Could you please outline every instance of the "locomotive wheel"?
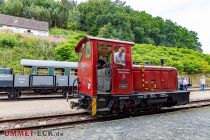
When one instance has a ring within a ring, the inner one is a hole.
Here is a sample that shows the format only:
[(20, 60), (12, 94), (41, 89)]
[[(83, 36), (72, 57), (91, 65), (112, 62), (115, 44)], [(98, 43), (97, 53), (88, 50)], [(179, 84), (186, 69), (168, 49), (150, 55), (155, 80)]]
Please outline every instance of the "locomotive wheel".
[(120, 113), (120, 109), (118, 105), (116, 104), (118, 103), (114, 103), (112, 106), (111, 111), (112, 115), (115, 116), (119, 115)]
[(16, 100), (22, 95), (18, 92), (12, 91), (13, 92), (8, 92), (8, 98), (11, 100)]

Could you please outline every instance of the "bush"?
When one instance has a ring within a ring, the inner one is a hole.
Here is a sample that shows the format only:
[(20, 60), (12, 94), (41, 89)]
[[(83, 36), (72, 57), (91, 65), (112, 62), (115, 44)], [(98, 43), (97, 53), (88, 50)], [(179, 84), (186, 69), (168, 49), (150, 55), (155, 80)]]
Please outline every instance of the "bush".
[(55, 50), (56, 60), (63, 61), (71, 61), (75, 62), (78, 61), (78, 57), (75, 51), (74, 50), (75, 47), (77, 43), (77, 42), (78, 41), (73, 39), (69, 41), (61, 44), (56, 47)]
[(49, 59), (54, 60), (55, 58), (55, 49), (54, 44), (50, 43), (46, 41), (41, 40), (36, 37), (31, 36), (27, 36), (18, 34), (6, 33), (0, 33), (0, 41), (0, 45), (3, 37), (8, 42), (13, 42), (11, 43), (6, 43), (8, 44), (3, 46), (1, 45), (0, 48), (0, 68), (2, 65), (6, 65), (8, 67), (14, 68), (15, 73), (18, 73), (22, 71), (22, 67), (20, 64), (20, 60), (23, 59), (40, 59), (47, 60)]
[(18, 44), (19, 42), (20, 44), (20, 39), (18, 35), (9, 33), (0, 33), (0, 47), (7, 48), (12, 48)]
[(81, 35), (85, 36), (88, 35), (84, 32), (78, 32), (70, 30), (68, 30), (57, 28), (54, 28), (50, 29), (50, 34), (53, 35), (57, 36), (61, 36), (68, 39), (74, 39), (76, 35), (77, 36)]
[(160, 64), (160, 59), (163, 58), (165, 59), (165, 65), (168, 66), (176, 67), (180, 73), (194, 74), (203, 73), (210, 73), (210, 55), (200, 53), (196, 51), (188, 49), (179, 48), (175, 48), (160, 46), (155, 46), (147, 44), (136, 44), (134, 48), (133, 49), (133, 60), (137, 60), (143, 63), (146, 61), (147, 61), (151, 64), (158, 65)]

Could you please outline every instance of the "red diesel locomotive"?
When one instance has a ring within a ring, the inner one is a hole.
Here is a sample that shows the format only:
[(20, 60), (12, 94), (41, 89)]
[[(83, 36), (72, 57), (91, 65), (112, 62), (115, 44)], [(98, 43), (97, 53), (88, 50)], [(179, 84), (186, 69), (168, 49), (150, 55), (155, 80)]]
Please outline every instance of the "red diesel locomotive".
[(93, 115), (117, 114), (124, 112), (134, 113), (143, 109), (148, 108), (171, 106), (185, 104), (189, 102), (189, 91), (178, 91), (177, 86), (177, 73), (176, 68), (171, 67), (155, 66), (133, 65), (132, 58), (132, 48), (135, 44), (131, 42), (92, 37), (84, 37), (78, 44), (74, 50), (79, 54), (78, 75), (78, 93), (80, 96), (78, 102), (71, 102), (71, 106), (72, 108), (76, 107), (86, 109)]

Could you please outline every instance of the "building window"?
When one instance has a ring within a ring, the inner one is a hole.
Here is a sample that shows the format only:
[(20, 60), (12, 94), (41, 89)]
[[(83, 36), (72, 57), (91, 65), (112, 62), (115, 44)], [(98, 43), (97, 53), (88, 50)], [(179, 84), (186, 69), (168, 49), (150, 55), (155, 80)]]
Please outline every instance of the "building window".
[(27, 33), (30, 34), (32, 33), (31, 30), (27, 30)]

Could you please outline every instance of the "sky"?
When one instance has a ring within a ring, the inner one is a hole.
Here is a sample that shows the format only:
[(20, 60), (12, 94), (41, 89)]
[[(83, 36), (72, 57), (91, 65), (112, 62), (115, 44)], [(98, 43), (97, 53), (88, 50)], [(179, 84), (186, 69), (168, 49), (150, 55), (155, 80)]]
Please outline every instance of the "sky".
[[(125, 0), (127, 5), (131, 6), (134, 9), (140, 11), (145, 11), (153, 16), (159, 16), (163, 18), (164, 19), (169, 19), (181, 26), (185, 27), (189, 30), (190, 30), (194, 31), (198, 33), (199, 42), (201, 42), (202, 46), (203, 52), (206, 53), (210, 54), (210, 0)], [(87, 0), (76, 0), (79, 2), (85, 1)]]

